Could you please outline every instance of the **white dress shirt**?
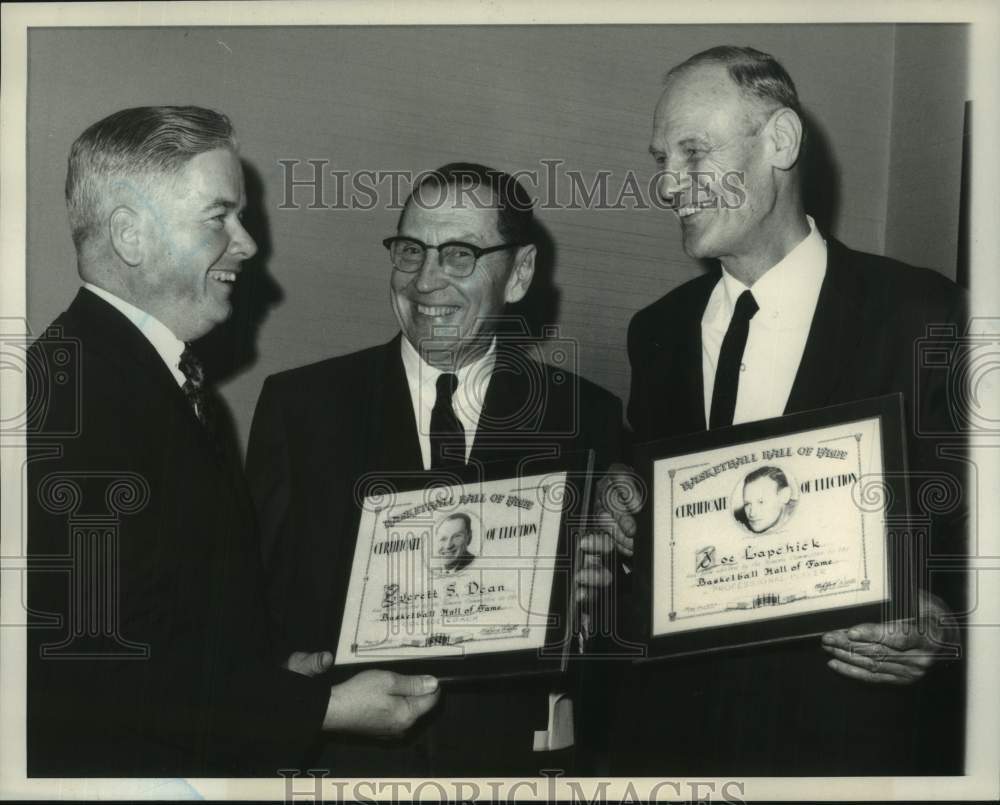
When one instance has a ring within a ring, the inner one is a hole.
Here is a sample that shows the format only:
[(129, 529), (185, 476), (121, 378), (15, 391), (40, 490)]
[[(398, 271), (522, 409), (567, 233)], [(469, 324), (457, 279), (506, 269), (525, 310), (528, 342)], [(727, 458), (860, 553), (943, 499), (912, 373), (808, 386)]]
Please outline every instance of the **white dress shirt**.
[[(453, 409), (465, 432), (465, 460), (468, 461), (474, 443), (479, 421), (496, 358), (496, 343), (495, 338), (484, 356), (454, 372), (459, 381), (452, 400)], [(411, 396), (424, 469), (431, 469), (430, 429), (432, 412), (436, 399), (436, 384), (439, 376), (445, 372), (426, 363), (404, 335), (401, 339), (401, 355)]]
[[(809, 216), (810, 233), (780, 261), (768, 270), (751, 288), (759, 310), (751, 320), (741, 368), (733, 424), (783, 415), (802, 356), (826, 270), (827, 246)], [(705, 420), (709, 422), (716, 369), (723, 340), (733, 315), (736, 301), (747, 287), (723, 269), (721, 279), (712, 291), (701, 322)]]
[(185, 344), (176, 337), (170, 329), (156, 318), (104, 289), (84, 281), (83, 287), (109, 303), (127, 317), (149, 341), (169, 369), (179, 386), (183, 386), (186, 380), (179, 367), (180, 360)]
[[(459, 381), (452, 399), (453, 409), (465, 432), (465, 459), (469, 459), (496, 359), (496, 340), (494, 339), (485, 355), (474, 362), (466, 365), (454, 372)], [(443, 371), (426, 363), (404, 335), (401, 339), (401, 354), (413, 405), (424, 469), (431, 469), (430, 429), (431, 415), (436, 399), (436, 382)], [(551, 692), (548, 697), (548, 721), (546, 730), (537, 730), (532, 732), (532, 745), (534, 752), (562, 749), (573, 745), (573, 702), (569, 696), (561, 692)]]

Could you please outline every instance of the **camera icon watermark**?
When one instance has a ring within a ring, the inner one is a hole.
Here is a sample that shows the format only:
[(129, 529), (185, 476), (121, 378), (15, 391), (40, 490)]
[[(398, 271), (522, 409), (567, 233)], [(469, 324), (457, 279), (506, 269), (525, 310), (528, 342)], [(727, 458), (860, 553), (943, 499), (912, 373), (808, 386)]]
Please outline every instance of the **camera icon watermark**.
[[(458, 420), (477, 422), (477, 441), (495, 440), (508, 444), (525, 441), (535, 446), (541, 438), (563, 439), (580, 435), (580, 415), (579, 345), (575, 339), (562, 337), (557, 326), (546, 326), (539, 336), (532, 335), (523, 317), (502, 317), (495, 322), (484, 320), (479, 335), (461, 337), (456, 328), (436, 327), (432, 335), (416, 346), (440, 370), (458, 372), (465, 364), (469, 366), (451, 402)], [(433, 395), (435, 384), (422, 375), (431, 371), (421, 362), (419, 387)], [(418, 433), (431, 434), (431, 419), (422, 415), (417, 423)], [(502, 331), (502, 342), (493, 347), (494, 335)], [(468, 361), (469, 355), (476, 355), (478, 360)]]
[[(0, 433), (5, 437), (43, 436), (47, 438), (65, 438), (79, 436), (81, 427), (81, 389), (82, 385), (81, 346), (79, 339), (64, 337), (58, 329), (49, 328), (44, 338), (33, 343), (24, 322), (19, 322), (20, 333), (0, 333), (0, 383), (5, 385), (23, 382), (25, 389), (24, 405), (11, 410), (6, 410), (0, 418)], [(57, 395), (71, 400), (69, 405), (53, 406), (53, 399)]]
[[(957, 324), (928, 325), (925, 337), (917, 339), (914, 350), (915, 370), (915, 429), (919, 436), (1000, 435), (1000, 411), (990, 409), (990, 386), (1000, 386), (1000, 333), (995, 329), (993, 335), (977, 335), (977, 320), (972, 319), (966, 334), (960, 333)], [(941, 417), (941, 406), (946, 406), (947, 416)], [(939, 400), (943, 390), (944, 398)]]

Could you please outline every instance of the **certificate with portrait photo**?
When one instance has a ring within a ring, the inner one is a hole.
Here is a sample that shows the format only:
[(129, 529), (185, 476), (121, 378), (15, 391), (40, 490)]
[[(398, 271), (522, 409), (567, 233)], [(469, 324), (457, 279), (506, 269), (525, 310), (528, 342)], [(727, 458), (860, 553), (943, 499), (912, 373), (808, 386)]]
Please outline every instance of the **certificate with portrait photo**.
[(373, 484), (361, 501), (361, 515), (334, 666), (335, 673), (355, 673), (365, 667), (385, 668), (403, 673), (431, 673), (442, 679), (561, 672), (565, 668), (573, 561), (570, 534), (589, 504), (589, 454), (566, 459), (522, 462), (516, 468), (490, 464), (422, 474), (406, 480), (387, 478)]
[(808, 636), (834, 628), (906, 615), (907, 585), (899, 552), (907, 551), (906, 500), (900, 395), (890, 396), (731, 427), (641, 446), (639, 468), (648, 484), (649, 498), (644, 514), (648, 542), (639, 546), (641, 565), (646, 571), (644, 608), (648, 616), (649, 657), (656, 658)]

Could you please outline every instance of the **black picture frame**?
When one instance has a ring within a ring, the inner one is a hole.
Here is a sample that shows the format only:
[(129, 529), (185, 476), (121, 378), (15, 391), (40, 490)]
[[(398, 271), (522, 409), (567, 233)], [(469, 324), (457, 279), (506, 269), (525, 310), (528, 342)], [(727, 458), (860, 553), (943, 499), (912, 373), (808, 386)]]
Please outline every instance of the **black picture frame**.
[[(907, 560), (911, 546), (908, 518), (909, 507), (902, 394), (894, 394), (637, 445), (634, 451), (636, 470), (648, 486), (649, 497), (639, 517), (639, 532), (647, 538), (637, 540), (638, 590), (643, 635), (648, 644), (646, 654), (632, 662), (642, 663), (709, 652), (718, 652), (818, 636), (827, 631), (867, 622), (879, 622), (910, 617), (915, 609), (916, 581), (913, 562)], [(802, 437), (821, 428), (878, 420), (880, 433), (883, 534), (873, 542), (883, 552), (883, 600), (860, 605), (823, 608), (795, 614), (782, 614), (781, 607), (761, 607), (760, 616), (748, 621), (717, 625), (666, 634), (656, 628), (656, 607), (663, 606), (663, 590), (657, 591), (654, 583), (658, 562), (666, 561), (668, 547), (658, 543), (652, 526), (666, 502), (657, 496), (653, 481), (655, 464), (664, 460), (697, 455), (721, 448), (737, 448), (765, 440)]]
[[(437, 677), (440, 682), (455, 685), (484, 678), (517, 677), (561, 674), (565, 672), (576, 626), (572, 576), (577, 565), (576, 552), (579, 538), (587, 523), (593, 479), (593, 451), (563, 454), (557, 457), (533, 456), (507, 462), (472, 463), (454, 468), (370, 477), (367, 487), (378, 497), (447, 494), (445, 490), (474, 489), (479, 485), (542, 476), (565, 477), (563, 488), (550, 492), (559, 499), (552, 506), (559, 519), (554, 555), (539, 557), (539, 564), (551, 562), (552, 571), (543, 645), (516, 650), (480, 651), (452, 656), (433, 656), (438, 647), (428, 644), (426, 657), (402, 658), (390, 652), (367, 659), (342, 663), (337, 648), (345, 642), (342, 635), (334, 648), (335, 662), (328, 675), (335, 682), (349, 678), (367, 669), (378, 668), (402, 674), (428, 674)], [(341, 635), (357, 627), (348, 620), (353, 608), (344, 607), (340, 631)], [(359, 538), (355, 545), (355, 568), (358, 551), (371, 551), (370, 544)], [(357, 503), (363, 507), (365, 499), (362, 494)], [(349, 590), (357, 589), (348, 581)]]

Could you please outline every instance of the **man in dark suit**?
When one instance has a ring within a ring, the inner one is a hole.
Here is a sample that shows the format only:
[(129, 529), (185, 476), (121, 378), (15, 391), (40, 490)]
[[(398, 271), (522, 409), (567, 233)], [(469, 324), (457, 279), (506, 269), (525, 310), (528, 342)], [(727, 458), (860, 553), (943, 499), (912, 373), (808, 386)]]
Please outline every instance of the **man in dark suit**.
[[(253, 421), (246, 468), (261, 520), (273, 612), (290, 645), (318, 652), (337, 645), (363, 496), (369, 485), (416, 477), (428, 469), (500, 461), (519, 461), (593, 448), (604, 467), (618, 454), (622, 406), (611, 394), (563, 369), (537, 362), (516, 338), (503, 335), (504, 307), (525, 297), (534, 273), (533, 219), (530, 199), (513, 177), (478, 165), (453, 163), (429, 175), (413, 191), (401, 215), (397, 235), (384, 241), (389, 251), (391, 298), (402, 332), (386, 344), (275, 375), (265, 382)], [(549, 702), (550, 682), (495, 679), (447, 689), (439, 706), (402, 741), (365, 746), (330, 743), (317, 764), (343, 775), (537, 775), (542, 768), (566, 768), (570, 761), (567, 701)], [(581, 546), (589, 555), (576, 575), (580, 600), (591, 586), (609, 583), (599, 546), (587, 537)], [(578, 709), (578, 725), (588, 714)]]
[(329, 654), (288, 653), (281, 668), (270, 648), (253, 512), (238, 459), (220, 442), (213, 428), (213, 404), (198, 361), (187, 345), (229, 317), (231, 287), (257, 246), (239, 222), (245, 201), (241, 166), (231, 125), (224, 115), (197, 107), (146, 107), (122, 110), (92, 125), (75, 141), (69, 159), (66, 193), (82, 288), (70, 306), (31, 347), (29, 364), (36, 368), (29, 390), (33, 418), (28, 471), (29, 520), (27, 762), (29, 775), (58, 777), (275, 775), (279, 768), (297, 764), (323, 729), (391, 735), (404, 729), (436, 700), (436, 681), (386, 674), (362, 675), (334, 688), (314, 677), (331, 661)]
[[(938, 453), (943, 441), (920, 434), (954, 432), (943, 372), (921, 367), (915, 349), (932, 325), (953, 325), (952, 336), (962, 335), (963, 298), (957, 286), (937, 273), (851, 250), (821, 235), (804, 211), (799, 174), (803, 121), (794, 84), (774, 58), (750, 48), (722, 47), (700, 53), (671, 70), (655, 114), (651, 150), (661, 171), (659, 193), (680, 221), (684, 250), (692, 257), (717, 259), (722, 266), (682, 285), (634, 316), (627, 343), (633, 374), (628, 414), (638, 443), (896, 392), (904, 394), (909, 455), (914, 492), (931, 474), (960, 490), (961, 464)], [(961, 584), (957, 574), (942, 574), (944, 583), (920, 591), (920, 624), (861, 624), (825, 634), (820, 640), (651, 664), (633, 670), (618, 707), (619, 727), (612, 735), (613, 769), (618, 774), (741, 774), (752, 775), (958, 773), (961, 769), (963, 690), (961, 664), (946, 663), (917, 685), (954, 638), (945, 627), (949, 609), (961, 611)], [(959, 505), (951, 500), (952, 516), (936, 518), (931, 531), (933, 553), (961, 557), (964, 546)], [(631, 555), (639, 497), (632, 497), (604, 516), (625, 556)]]

